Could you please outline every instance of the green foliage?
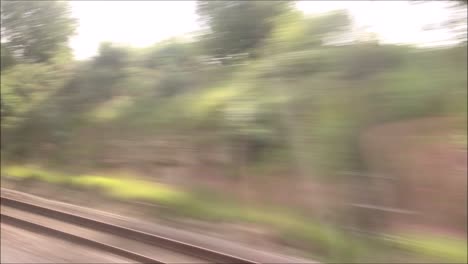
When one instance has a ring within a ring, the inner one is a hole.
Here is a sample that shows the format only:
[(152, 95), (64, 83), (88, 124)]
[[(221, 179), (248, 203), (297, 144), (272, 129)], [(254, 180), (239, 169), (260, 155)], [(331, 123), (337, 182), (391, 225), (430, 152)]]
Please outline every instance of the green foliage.
[(277, 53), (287, 51), (292, 48), (297, 47), (305, 35), (305, 28), (304, 18), (302, 12), (295, 10), (291, 10), (290, 12), (286, 12), (278, 16), (273, 20), (274, 26), (269, 38), (266, 42), (266, 51), (268, 55)]
[(98, 55), (94, 60), (94, 62), (97, 68), (103, 67), (110, 69), (119, 69), (125, 67), (129, 62), (129, 56), (130, 58), (129, 50), (124, 47), (115, 46), (110, 43), (101, 43), (99, 48)]
[[(66, 4), (61, 2), (33, 3), (29, 5), (19, 1), (8, 1), (3, 7), (2, 18), (6, 24), (5, 34), (17, 36), (2, 44), (2, 129), (27, 139), (32, 131), (37, 131), (45, 137), (61, 138), (65, 144), (79, 128), (90, 123), (127, 128), (135, 133), (147, 129), (160, 129), (182, 134), (188, 129), (203, 135), (216, 131), (228, 145), (245, 144), (252, 167), (260, 162), (248, 153), (275, 151), (293, 153), (291, 142), (301, 141), (301, 154), (317, 168), (327, 168), (324, 174), (359, 167), (357, 141), (362, 129), (370, 125), (394, 120), (443, 114), (466, 115), (466, 76), (461, 73), (466, 71), (466, 46), (427, 51), (410, 47), (361, 42), (340, 46), (329, 45), (349, 35), (350, 18), (342, 11), (307, 18), (285, 2), (243, 1), (198, 1), (197, 10), (209, 30), (201, 42), (189, 42), (171, 39), (144, 49), (134, 49), (103, 42), (97, 56), (90, 61), (77, 64), (70, 64), (70, 50), (62, 45), (72, 32), (73, 24), (68, 17)], [(200, 54), (200, 43), (211, 45), (210, 54), (220, 58), (254, 50), (258, 56), (227, 67), (221, 67)], [(32, 37), (33, 49), (23, 45), (23, 51), (14, 50), (23, 42)], [(34, 60), (47, 60), (47, 63), (18, 63), (17, 59), (27, 58)], [(37, 33), (28, 34), (32, 27), (39, 21), (41, 26)], [(13, 29), (9, 25), (24, 25)], [(10, 129), (20, 124), (20, 129)]]
[(170, 69), (187, 70), (196, 65), (197, 63), (195, 56), (196, 54), (195, 47), (190, 43), (183, 42), (172, 39), (171, 40), (165, 41), (158, 44), (145, 50), (144, 55), (143, 63), (144, 67), (155, 69), (162, 69), (160, 68)]
[(279, 15), (274, 21), (275, 26), (265, 46), (269, 55), (291, 51), (308, 51), (316, 49), (323, 50), (322, 44), (348, 43), (351, 36), (351, 20), (346, 12), (342, 11), (338, 11), (319, 16), (304, 17), (302, 13), (296, 10), (292, 10)]
[(36, 106), (41, 104), (46, 98), (63, 84), (67, 74), (63, 70), (55, 69), (53, 65), (39, 64), (19, 64), (2, 72), (1, 92), (2, 104), (2, 127), (12, 125), (11, 121), (15, 120), (19, 118), (23, 118)]
[(405, 56), (407, 56), (409, 49), (407, 48), (395, 46), (384, 46), (373, 43), (363, 43), (346, 50), (345, 54), (340, 54), (341, 56), (339, 64), (340, 69), (343, 73), (344, 77), (350, 79), (362, 79), (377, 74), (381, 72), (390, 70), (397, 67), (404, 62)]
[(294, 79), (301, 76), (314, 74), (320, 72), (325, 72), (329, 70), (331, 66), (324, 55), (324, 50), (317, 51), (315, 50), (303, 50), (299, 51), (285, 53), (277, 56), (272, 57), (270, 63), (276, 66), (271, 69), (269, 73), (271, 77), (276, 76), (283, 76), (286, 78), (290, 78)]
[(66, 46), (69, 38), (73, 33), (75, 28), (75, 21), (70, 17), (68, 3), (63, 1), (3, 1), (1, 8), (2, 40), (2, 45), (6, 46), (18, 60), (34, 62), (47, 62), (57, 51)]

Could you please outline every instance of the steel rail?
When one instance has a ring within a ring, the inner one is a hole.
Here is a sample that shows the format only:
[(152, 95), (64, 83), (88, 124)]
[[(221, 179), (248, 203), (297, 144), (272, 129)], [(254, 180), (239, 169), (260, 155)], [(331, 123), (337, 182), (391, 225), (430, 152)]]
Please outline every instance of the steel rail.
[[(254, 261), (204, 248), (165, 237), (125, 227), (96, 220), (59, 210), (41, 206), (18, 200), (1, 196), (0, 198), (2, 206), (6, 206), (36, 214), (99, 231), (110, 233), (121, 237), (172, 250), (187, 255), (207, 260), (208, 262), (223, 263), (250, 264), (258, 264), (259, 262)], [(60, 237), (68, 237), (78, 242), (86, 243), (89, 245), (93, 244), (100, 249), (107, 250), (120, 255), (125, 254), (130, 257), (135, 254), (134, 259), (139, 258), (138, 262), (163, 263), (156, 260), (131, 252), (84, 238), (80, 238), (74, 235), (26, 221), (2, 214), (2, 222), (5, 220), (10, 223), (17, 221), (18, 225), (21, 225), (30, 229), (39, 229), (51, 234), (54, 233)]]
[(22, 229), (44, 234), (45, 235), (76, 243), (81, 245), (90, 247), (115, 254), (128, 259), (143, 263), (159, 263), (163, 264), (165, 263), (153, 258), (152, 258), (133, 252), (117, 247), (113, 246), (90, 239), (84, 237), (78, 236), (42, 225), (12, 216), (2, 213), (0, 215), (0, 222), (10, 225), (15, 226)]

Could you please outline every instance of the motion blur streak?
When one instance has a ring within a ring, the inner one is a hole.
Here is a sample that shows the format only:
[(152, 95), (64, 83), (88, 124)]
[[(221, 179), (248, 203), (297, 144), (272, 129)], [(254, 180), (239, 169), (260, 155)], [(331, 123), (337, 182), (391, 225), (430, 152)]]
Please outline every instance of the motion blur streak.
[[(217, 1), (199, 0), (195, 2), (129, 2), (1, 1), (1, 186), (154, 222), (158, 221), (239, 242), (254, 248), (325, 262), (464, 263), (467, 259), (467, 1), (398, 1), (394, 4), (385, 1), (336, 3), (336, 7), (327, 12), (303, 12), (326, 6), (325, 2), (259, 1)], [(92, 53), (87, 47), (112, 35), (121, 42), (132, 43), (166, 37), (145, 47), (108, 41), (101, 43), (94, 56), (78, 60), (72, 54)], [(363, 24), (373, 11), (387, 14), (368, 20), (379, 25)], [(139, 17), (165, 14), (152, 24)], [(119, 33), (119, 25), (131, 30), (132, 34)], [(72, 47), (68, 42), (79, 35)], [(90, 23), (86, 16), (98, 18)], [(103, 32), (92, 31), (94, 25)]]

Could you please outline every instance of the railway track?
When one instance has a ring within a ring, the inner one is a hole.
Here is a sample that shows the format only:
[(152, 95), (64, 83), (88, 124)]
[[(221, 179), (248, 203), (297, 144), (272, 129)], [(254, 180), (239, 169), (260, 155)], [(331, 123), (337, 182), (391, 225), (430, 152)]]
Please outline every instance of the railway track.
[(37, 205), (27, 202), (1, 196), (1, 223), (9, 225), (55, 237), (114, 254), (136, 262), (147, 263), (240, 263), (251, 264), (259, 262), (242, 258), (164, 237), (96, 220), (59, 210)]

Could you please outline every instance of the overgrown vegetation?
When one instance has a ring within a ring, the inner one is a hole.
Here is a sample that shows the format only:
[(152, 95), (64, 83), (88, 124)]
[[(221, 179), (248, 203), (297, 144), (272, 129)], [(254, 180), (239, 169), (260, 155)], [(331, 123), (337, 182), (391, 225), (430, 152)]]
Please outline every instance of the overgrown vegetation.
[[(336, 216), (318, 221), (320, 213), (296, 206), (294, 211), (248, 207), (231, 202), (199, 198), (190, 190), (156, 183), (167, 168), (175, 171), (170, 177), (188, 174), (184, 180), (199, 184), (204, 176), (229, 181), (249, 197), (249, 184), (252, 178), (267, 182), (280, 175), (299, 185), (310, 182), (352, 186), (369, 186), (367, 190), (372, 196), (373, 181), (363, 181), (358, 177), (369, 172), (361, 144), (363, 134), (370, 128), (389, 122), (447, 115), (467, 121), (467, 55), (466, 42), (443, 48), (419, 48), (411, 46), (382, 44), (371, 38), (362, 38), (351, 30), (352, 21), (345, 12), (335, 12), (309, 18), (293, 8), (290, 2), (199, 1), (197, 6), (205, 27), (200, 37), (189, 41), (173, 38), (143, 49), (103, 43), (95, 57), (85, 61), (72, 61), (66, 41), (75, 28), (64, 3), (45, 2), (31, 6), (10, 2), (2, 7), (2, 33), (10, 36), (2, 45), (1, 120), (2, 138), (1, 150), (3, 164), (38, 164), (68, 173), (56, 173), (36, 168), (2, 166), (2, 175), (23, 178), (36, 178), (47, 182), (97, 188), (116, 198), (139, 199), (164, 205), (180, 215), (210, 220), (239, 221), (266, 225), (295, 241), (304, 241), (308, 248), (333, 260), (352, 260), (362, 248), (336, 226), (342, 225), (339, 218), (348, 218), (348, 212), (333, 212)], [(432, 251), (453, 261), (466, 259), (459, 246), (446, 247), (432, 239), (417, 238), (418, 243), (401, 241), (400, 245), (425, 253)], [(131, 169), (143, 172), (151, 182), (119, 177), (104, 177), (91, 172), (105, 170)], [(43, 29), (30, 34), (35, 15)], [(466, 146), (466, 136), (457, 136), (452, 140)], [(466, 125), (459, 125), (458, 135), (466, 135)], [(350, 219), (362, 213), (354, 210)], [(44, 16), (50, 8), (55, 15)], [(348, 186), (347, 192), (357, 192)]]

